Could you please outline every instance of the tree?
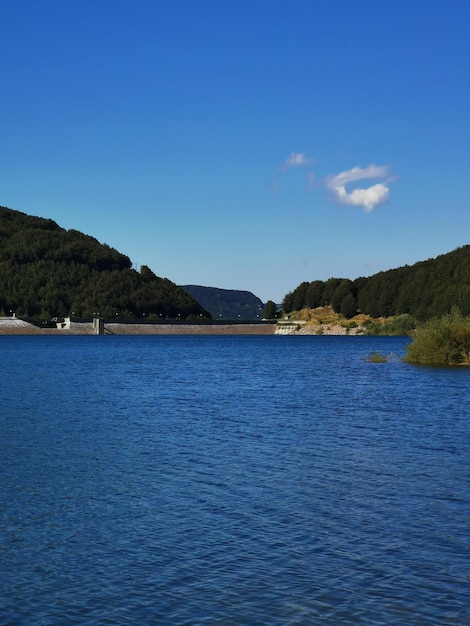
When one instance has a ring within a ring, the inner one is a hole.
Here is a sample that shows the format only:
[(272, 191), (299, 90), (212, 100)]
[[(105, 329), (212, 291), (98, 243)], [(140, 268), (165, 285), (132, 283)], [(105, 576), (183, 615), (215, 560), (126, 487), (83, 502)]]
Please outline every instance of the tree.
[(307, 290), (306, 297), (306, 303), (307, 307), (313, 309), (321, 306), (321, 302), (325, 284), (323, 281), (317, 280), (312, 282), (311, 282)]
[(321, 301), (322, 306), (327, 306), (332, 304), (331, 300), (334, 293), (336, 289), (343, 279), (337, 278), (329, 278), (325, 283)]
[[(344, 279), (339, 282), (331, 295), (330, 303), (334, 311), (338, 313), (341, 312), (342, 304), (346, 297), (351, 294), (355, 300), (355, 296), (354, 287), (352, 281), (348, 279)], [(350, 308), (352, 302), (349, 298), (348, 302)]]
[(269, 300), (270, 301), (267, 301), (264, 307), (263, 314), (263, 318), (266, 319), (273, 319), (276, 317), (277, 313), (277, 307), (275, 303), (273, 301)]
[(282, 302), (282, 309), (284, 313), (289, 313), (293, 311), (293, 303), (294, 297), (293, 292), (288, 292), (285, 296)]
[(293, 295), (293, 309), (297, 311), (301, 310), (306, 304), (306, 300), (307, 290), (309, 286), (308, 282), (304, 281), (294, 290)]
[(357, 303), (356, 299), (353, 294), (350, 292), (346, 294), (341, 303), (340, 309), (340, 313), (347, 319), (353, 318), (357, 311)]

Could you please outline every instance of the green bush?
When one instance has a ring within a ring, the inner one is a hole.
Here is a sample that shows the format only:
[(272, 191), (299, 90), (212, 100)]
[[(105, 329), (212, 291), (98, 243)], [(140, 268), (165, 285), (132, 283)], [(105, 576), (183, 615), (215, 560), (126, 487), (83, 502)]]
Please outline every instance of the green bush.
[(383, 363), (387, 362), (387, 356), (377, 351), (373, 351), (369, 356), (367, 360), (372, 363)]
[(426, 365), (470, 365), (470, 317), (463, 317), (459, 309), (453, 309), (450, 313), (425, 323), (414, 332), (412, 342), (407, 348), (407, 354), (404, 358), (405, 362)]
[(366, 335), (406, 336), (404, 335), (409, 335), (415, 326), (415, 320), (408, 314), (403, 314), (392, 318), (384, 322), (371, 320), (365, 320), (363, 324), (366, 330)]

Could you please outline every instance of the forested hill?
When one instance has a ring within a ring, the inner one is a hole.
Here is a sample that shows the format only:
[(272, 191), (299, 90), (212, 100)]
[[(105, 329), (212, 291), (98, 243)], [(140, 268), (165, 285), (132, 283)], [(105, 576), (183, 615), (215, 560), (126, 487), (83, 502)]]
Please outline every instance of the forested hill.
[(166, 278), (160, 278), (144, 265), (139, 272), (133, 269), (130, 259), (109, 246), (100, 243), (92, 237), (74, 230), (65, 230), (51, 220), (32, 216), (0, 206), (0, 315), (9, 315), (14, 311), (18, 317), (42, 318), (46, 319), (56, 316), (92, 317), (98, 314), (102, 317), (125, 318), (210, 318), (210, 314), (187, 293)]
[(186, 285), (182, 288), (192, 295), (202, 306), (209, 311), (214, 319), (237, 320), (251, 320), (262, 319), (263, 315), (263, 304), (260, 298), (248, 291), (238, 290), (231, 290), (193, 285)]
[(303, 282), (294, 290), (286, 295), (283, 301), (283, 309), (286, 313), (306, 307), (311, 308), (330, 304), (336, 312), (341, 313), (346, 317), (351, 317), (358, 311), (375, 317), (408, 314), (419, 320), (425, 320), (448, 313), (453, 307), (458, 307), (464, 315), (470, 315), (470, 246), (466, 245), (446, 254), (408, 266), (381, 272), (369, 277), (362, 277), (355, 280), (340, 278), (331, 278), (326, 281)]

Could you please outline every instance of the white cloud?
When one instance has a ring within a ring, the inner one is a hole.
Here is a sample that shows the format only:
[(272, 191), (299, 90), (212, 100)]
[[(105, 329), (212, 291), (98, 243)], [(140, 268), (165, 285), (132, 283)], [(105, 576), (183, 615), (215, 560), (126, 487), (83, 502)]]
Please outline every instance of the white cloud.
[(337, 199), (343, 204), (358, 206), (363, 206), (366, 212), (371, 212), (378, 206), (388, 201), (390, 196), (389, 189), (386, 185), (380, 183), (367, 188), (358, 188), (348, 193), (343, 186), (334, 189)]
[(350, 182), (367, 178), (384, 178), (388, 176), (389, 172), (388, 166), (382, 166), (370, 165), (366, 168), (355, 167), (350, 170), (345, 171), (335, 176), (329, 177), (327, 181), (328, 188), (332, 188), (345, 185)]
[[(370, 165), (365, 168), (355, 167), (350, 170), (344, 171), (334, 176), (331, 176), (326, 179), (326, 186), (333, 194), (336, 200), (345, 205), (363, 206), (366, 212), (371, 212), (378, 206), (387, 202), (390, 197), (389, 187), (385, 183), (391, 180), (388, 166), (382, 166)], [(346, 185), (359, 180), (368, 179), (376, 179), (379, 178), (386, 179), (382, 182), (365, 188), (356, 188), (351, 191), (346, 191)]]
[(312, 161), (304, 154), (300, 153), (296, 153), (292, 152), (281, 167), (281, 171), (287, 171), (287, 170), (308, 165)]

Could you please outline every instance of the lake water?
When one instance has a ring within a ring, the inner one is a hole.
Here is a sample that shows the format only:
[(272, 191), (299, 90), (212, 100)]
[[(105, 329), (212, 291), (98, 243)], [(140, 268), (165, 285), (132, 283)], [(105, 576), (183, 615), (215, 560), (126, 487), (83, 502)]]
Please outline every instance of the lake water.
[[(470, 369), (414, 367), (401, 362), (407, 338), (301, 336), (17, 337), (0, 337), (2, 372), (0, 383), (0, 625), (146, 624), (197, 625), (363, 625), (470, 624)], [(374, 349), (390, 356), (385, 364), (369, 363), (366, 358)]]

